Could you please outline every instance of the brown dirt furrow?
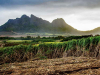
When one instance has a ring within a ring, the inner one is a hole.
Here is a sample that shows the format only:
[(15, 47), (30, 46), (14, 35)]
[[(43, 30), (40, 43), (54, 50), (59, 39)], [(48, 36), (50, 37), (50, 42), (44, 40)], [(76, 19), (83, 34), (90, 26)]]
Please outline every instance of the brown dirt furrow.
[(93, 75), (100, 75), (100, 60), (94, 59), (96, 58), (82, 57), (66, 57), (66, 58), (50, 59), (42, 60), (38, 60), (32, 61), (30, 60), (26, 62), (14, 63), (0, 65), (0, 75), (90, 75), (88, 74)]

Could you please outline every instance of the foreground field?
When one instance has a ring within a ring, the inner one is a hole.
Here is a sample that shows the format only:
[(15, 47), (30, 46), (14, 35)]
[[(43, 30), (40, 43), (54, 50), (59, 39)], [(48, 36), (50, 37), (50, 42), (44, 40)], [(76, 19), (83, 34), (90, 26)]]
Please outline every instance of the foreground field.
[(67, 41), (61, 42), (54, 41), (54, 39), (37, 39), (33, 39), (31, 43), (29, 42), (19, 43), (19, 41), (17, 45), (17, 43), (8, 43), (10, 45), (6, 45), (7, 44), (5, 41), (3, 41), (5, 45), (4, 47), (3, 45), (0, 49), (0, 75), (79, 75), (83, 74), (88, 75), (100, 75), (100, 40), (100, 36), (94, 36), (96, 37), (91, 37), (79, 39), (75, 39)]
[[(26, 41), (26, 44), (21, 44), (13, 46), (8, 45), (4, 47), (1, 47), (0, 50), (0, 64), (9, 63), (17, 62), (21, 62), (26, 61), (32, 58), (36, 58), (37, 57), (41, 59), (48, 59), (59, 58), (72, 56), (76, 57), (83, 56), (95, 57), (99, 59), (100, 59), (100, 36), (95, 36), (97, 37), (91, 37), (79, 39), (76, 40), (76, 39), (71, 40), (64, 42), (43, 42), (37, 41), (40, 42), (35, 44), (33, 41), (33, 43), (29, 43), (29, 45)], [(43, 39), (41, 39), (42, 41), (43, 41)], [(33, 40), (36, 41), (38, 40)], [(45, 40), (46, 41), (48, 39)]]
[(0, 75), (100, 75), (100, 60), (98, 60), (94, 58), (90, 57), (92, 58), (88, 57), (68, 57), (64, 58), (51, 59), (39, 60), (34, 60), (36, 59), (29, 60), (25, 62), (17, 63), (13, 63), (0, 65)]

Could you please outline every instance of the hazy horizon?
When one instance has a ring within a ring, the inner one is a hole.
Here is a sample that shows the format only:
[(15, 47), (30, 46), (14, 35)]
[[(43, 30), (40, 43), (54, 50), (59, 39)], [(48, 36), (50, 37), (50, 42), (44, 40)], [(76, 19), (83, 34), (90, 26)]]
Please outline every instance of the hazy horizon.
[(95, 0), (8, 0), (10, 1), (4, 0), (0, 0), (0, 25), (2, 25), (10, 19), (20, 18), (23, 14), (25, 14), (29, 16), (32, 14), (43, 19), (48, 21), (51, 22), (55, 19), (59, 18), (63, 18), (67, 24), (71, 25), (73, 27), (78, 30), (85, 31), (94, 29), (98, 27), (100, 27), (100, 21), (99, 23), (100, 19), (99, 17), (100, 13), (100, 1), (98, 0), (93, 1)]

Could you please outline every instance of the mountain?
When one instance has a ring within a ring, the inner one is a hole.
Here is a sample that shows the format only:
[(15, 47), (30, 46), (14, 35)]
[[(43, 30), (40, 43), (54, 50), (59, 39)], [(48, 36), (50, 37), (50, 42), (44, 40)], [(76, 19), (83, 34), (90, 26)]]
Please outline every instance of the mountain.
[(95, 34), (93, 35), (98, 34), (100, 34), (100, 27), (98, 27), (94, 29), (89, 31), (85, 31), (85, 33), (90, 34)]
[(26, 15), (23, 15), (19, 18), (13, 19), (9, 19), (5, 24), (0, 26), (0, 35), (2, 35), (2, 32), (11, 32), (11, 34), (20, 33), (36, 33), (34, 32), (42, 33), (46, 33), (44, 32), (49, 33), (58, 34), (61, 33), (59, 34), (64, 33), (65, 33), (69, 35), (80, 35), (95, 34), (99, 34), (100, 30), (100, 27), (90, 31), (79, 31), (76, 29), (75, 29), (66, 23), (62, 18), (58, 18), (54, 20), (50, 23), (49, 21), (44, 20), (41, 18), (39, 18), (31, 14), (31, 16), (30, 17)]
[(3, 25), (0, 27), (0, 31), (4, 31), (8, 32), (12, 31), (17, 32), (38, 32), (43, 30), (44, 31), (48, 30), (43, 28), (50, 26), (49, 25), (51, 24), (47, 21), (45, 20), (44, 20), (33, 15), (30, 16), (32, 17), (25, 16), (27, 15), (22, 15), (22, 17), (20, 18), (13, 19), (9, 19), (8, 22), (7, 22)]
[(73, 33), (75, 33), (79, 31), (75, 29), (66, 23), (62, 18), (58, 18), (58, 19), (53, 20), (51, 24), (52, 24), (53, 30), (55, 30), (56, 33), (60, 32), (59, 31), (63, 33), (70, 33), (68, 34)]
[(77, 31), (77, 30), (65, 23), (65, 21), (61, 18), (59, 18), (52, 21), (54, 22), (51, 23), (47, 21), (42, 19), (43, 18), (39, 18), (33, 15), (32, 14), (29, 18), (27, 15), (22, 15), (21, 18), (11, 19), (7, 20), (9, 21), (4, 24), (5, 25), (0, 26), (0, 32), (13, 32), (11, 31), (21, 33), (22, 32), (27, 33), (28, 32), (32, 33), (37, 32), (42, 32), (57, 33), (69, 33)]

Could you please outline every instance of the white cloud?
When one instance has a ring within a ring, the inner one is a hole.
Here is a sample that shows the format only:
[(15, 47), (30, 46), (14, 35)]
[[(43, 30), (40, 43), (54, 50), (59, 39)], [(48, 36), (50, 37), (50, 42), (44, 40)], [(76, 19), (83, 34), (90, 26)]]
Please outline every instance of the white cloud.
[[(25, 6), (21, 5), (16, 7), (16, 6), (9, 8), (0, 8), (1, 9), (0, 12), (0, 25), (1, 25), (8, 21), (8, 19), (14, 19), (18, 17), (20, 17), (24, 14), (28, 15), (29, 17), (32, 14), (38, 17), (40, 17), (51, 22), (53, 22), (51, 21), (57, 18), (63, 18), (66, 22), (67, 23), (73, 27), (79, 30), (89, 30), (93, 29), (97, 27), (100, 27), (100, 17), (99, 19), (100, 13), (100, 9), (98, 3), (99, 3), (98, 0), (94, 1), (96, 2), (92, 1), (92, 3), (90, 0), (89, 0), (89, 1), (77, 0), (74, 1), (75, 0), (69, 1), (71, 0), (64, 0), (61, 2), (60, 0), (55, 2), (54, 1), (52, 2), (48, 2), (37, 5), (23, 5)], [(90, 1), (90, 5), (89, 3), (88, 5), (89, 2)], [(85, 3), (82, 3), (83, 2)], [(93, 8), (94, 7), (96, 8)]]

